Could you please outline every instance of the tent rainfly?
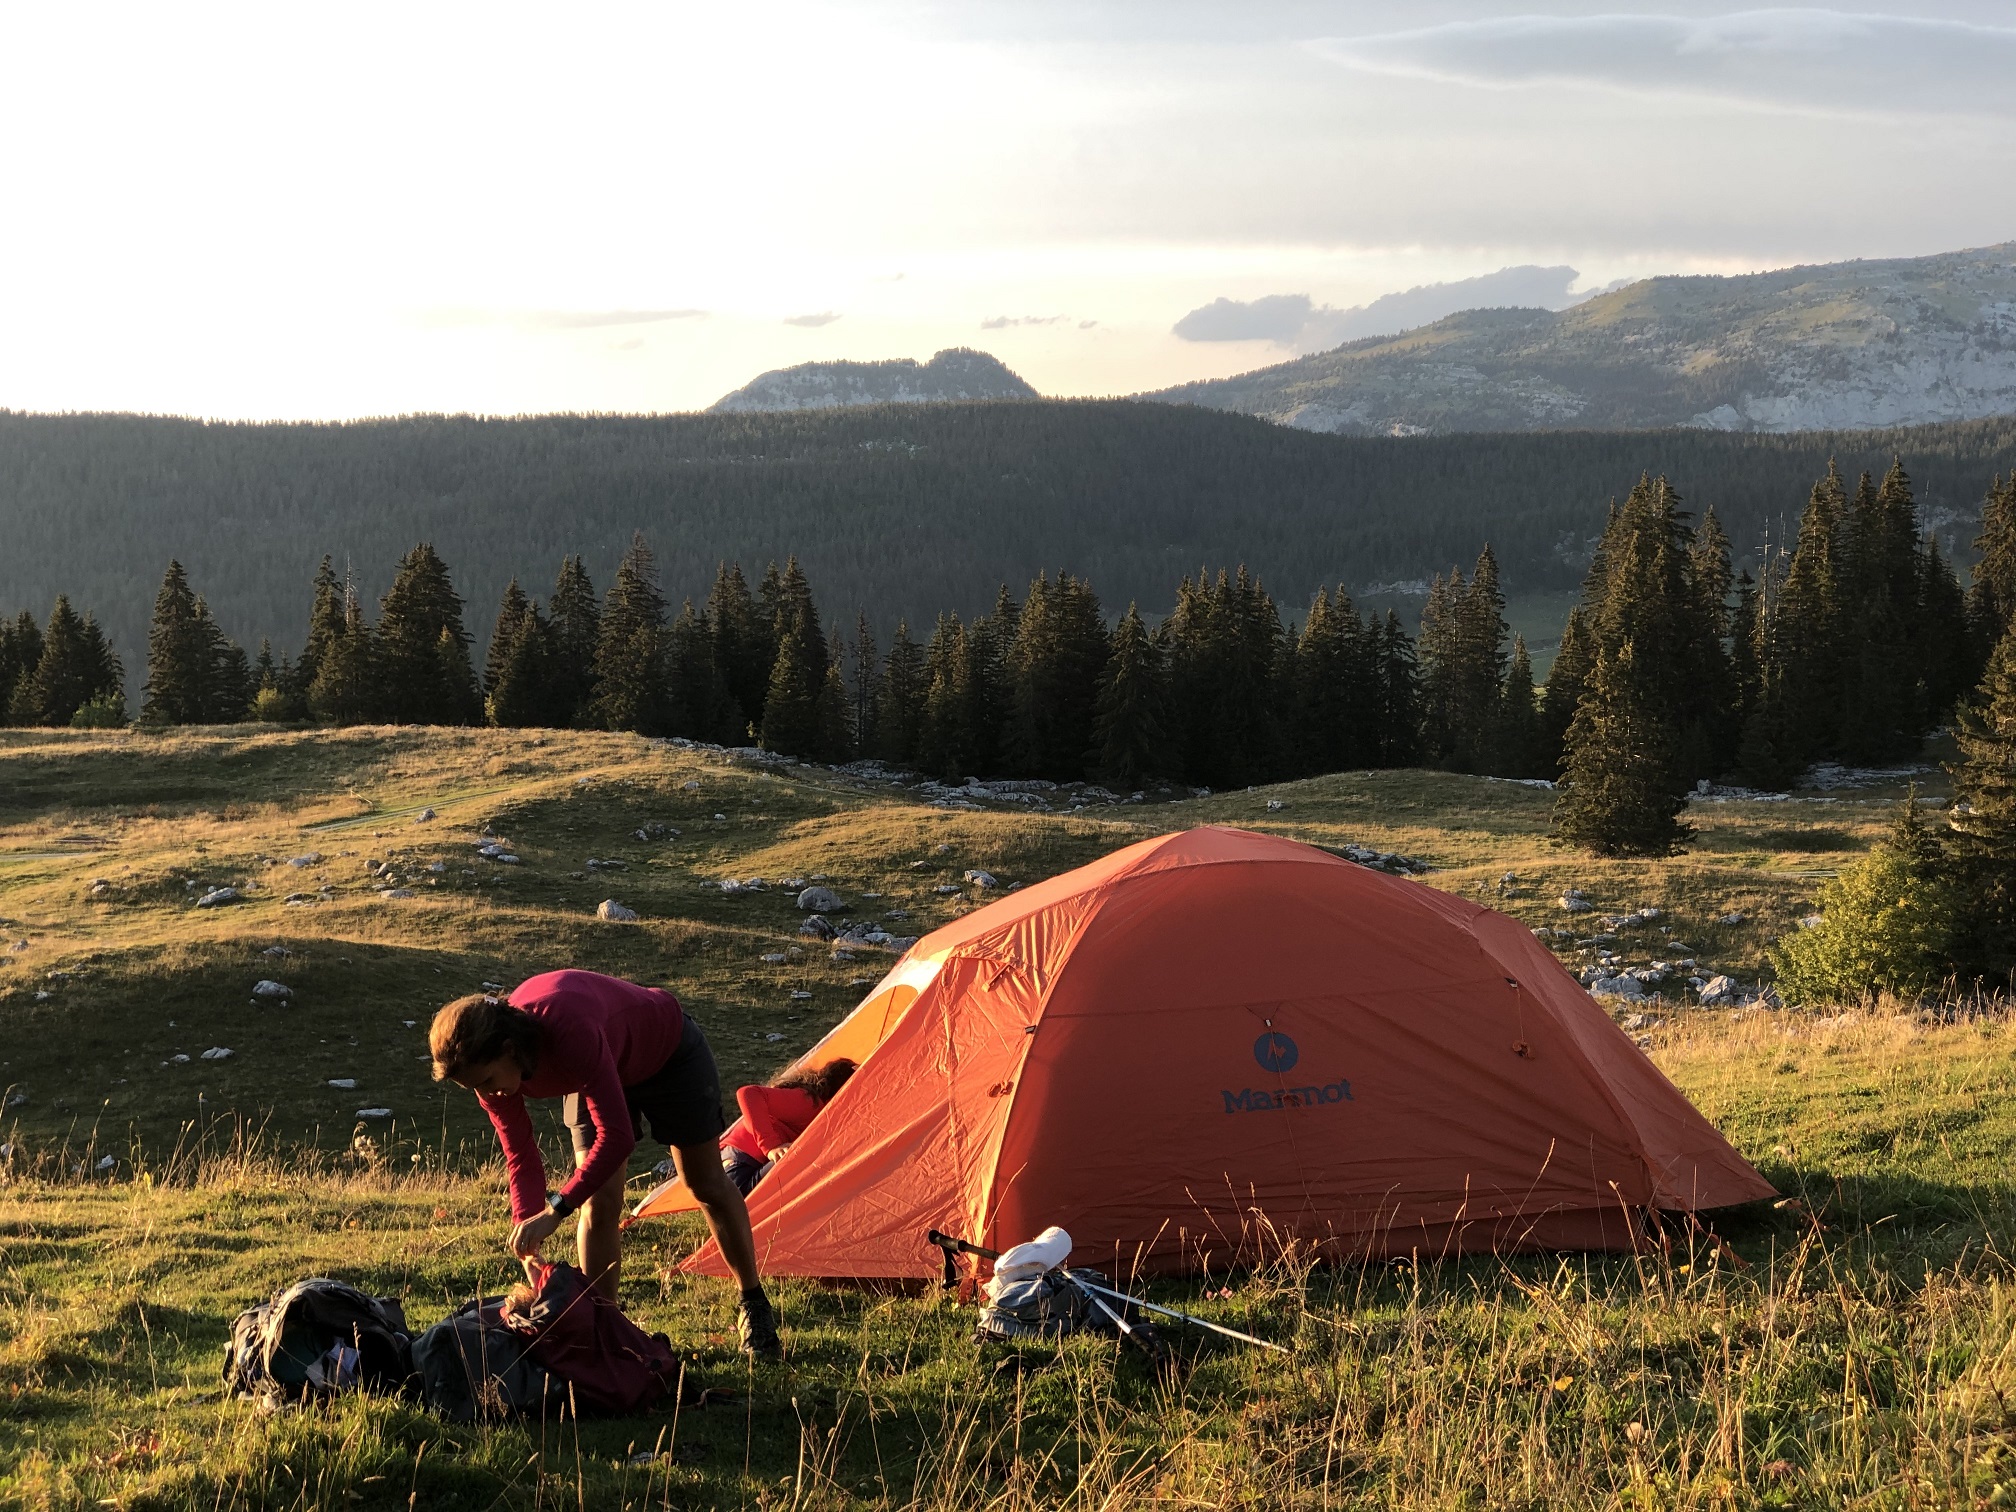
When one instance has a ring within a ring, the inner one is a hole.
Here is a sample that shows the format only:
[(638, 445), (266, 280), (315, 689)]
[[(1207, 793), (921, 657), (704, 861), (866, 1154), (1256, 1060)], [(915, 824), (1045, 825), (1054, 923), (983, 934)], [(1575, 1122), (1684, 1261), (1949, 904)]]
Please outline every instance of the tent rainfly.
[[(1388, 876), (1282, 837), (1209, 826), (1149, 840), (1004, 898), (923, 938), (801, 1065), (846, 1055), (861, 1067), (748, 1202), (762, 1266), (767, 1273), (824, 1278), (929, 1278), (939, 1263), (921, 1237), (932, 1227), (999, 1249), (1059, 1223), (1075, 1237), (1074, 1259), (1122, 1274), (1256, 1262), (1292, 1240), (1332, 1259), (1488, 1250), (1629, 1248), (1643, 1242), (1652, 1211), (1696, 1212), (1774, 1195), (1773, 1191), (1517, 920), (1412, 881)], [(638, 1204), (638, 1217), (692, 1206), (675, 1182)], [(727, 1274), (711, 1241), (684, 1262), (689, 1272)]]

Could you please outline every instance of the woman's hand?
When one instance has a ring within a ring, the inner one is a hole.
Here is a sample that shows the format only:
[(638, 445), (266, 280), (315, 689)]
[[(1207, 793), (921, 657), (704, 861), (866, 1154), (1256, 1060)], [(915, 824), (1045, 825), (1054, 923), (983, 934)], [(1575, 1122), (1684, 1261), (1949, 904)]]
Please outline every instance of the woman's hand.
[(514, 1224), (508, 1243), (512, 1253), (522, 1259), (536, 1257), (543, 1242), (561, 1223), (560, 1216), (548, 1210)]

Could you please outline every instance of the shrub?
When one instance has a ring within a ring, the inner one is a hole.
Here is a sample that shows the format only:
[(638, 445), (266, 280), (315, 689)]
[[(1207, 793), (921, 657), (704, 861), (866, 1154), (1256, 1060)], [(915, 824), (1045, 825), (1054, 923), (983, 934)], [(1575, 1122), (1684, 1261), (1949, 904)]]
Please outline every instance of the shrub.
[(1955, 923), (1962, 899), (1927, 859), (1889, 842), (1824, 885), (1817, 898), (1822, 920), (1779, 941), (1769, 952), (1779, 975), (1779, 990), (1789, 1001), (1859, 1003), (1885, 991), (1908, 999), (1920, 996), (1951, 974)]
[(114, 691), (96, 696), (76, 710), (69, 722), (73, 729), (99, 729), (122, 728), (129, 722), (123, 692)]

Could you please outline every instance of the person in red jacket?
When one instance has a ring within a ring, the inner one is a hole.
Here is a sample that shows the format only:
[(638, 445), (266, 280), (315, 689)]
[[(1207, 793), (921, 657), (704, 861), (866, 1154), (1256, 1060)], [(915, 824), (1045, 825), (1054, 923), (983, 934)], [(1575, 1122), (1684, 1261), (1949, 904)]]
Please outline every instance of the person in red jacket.
[[(436, 1014), (429, 1033), (434, 1075), (473, 1090), (499, 1134), (507, 1164), (513, 1225), (509, 1245), (520, 1258), (536, 1255), (545, 1239), (576, 1211), (580, 1267), (602, 1293), (615, 1301), (620, 1267), (620, 1231), (628, 1159), (644, 1130), (668, 1146), (742, 1289), (739, 1331), (745, 1350), (770, 1357), (780, 1352), (774, 1312), (762, 1286), (744, 1199), (721, 1167), (717, 1143), (725, 1125), (716, 1062), (700, 1029), (669, 992), (588, 971), (564, 970), (531, 977), (504, 998), (476, 993), (449, 1003)], [(576, 1171), (565, 1184), (550, 1192), (525, 1098), (561, 1096), (576, 1155)]]
[(822, 1066), (790, 1072), (769, 1084), (739, 1087), (736, 1096), (741, 1116), (720, 1142), (721, 1164), (731, 1181), (745, 1198), (857, 1069), (853, 1061), (841, 1057)]

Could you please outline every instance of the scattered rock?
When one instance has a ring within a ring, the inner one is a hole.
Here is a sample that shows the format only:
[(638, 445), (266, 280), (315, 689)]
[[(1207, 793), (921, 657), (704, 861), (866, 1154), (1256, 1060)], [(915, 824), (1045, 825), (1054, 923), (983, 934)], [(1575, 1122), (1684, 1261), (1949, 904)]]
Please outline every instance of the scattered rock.
[(293, 989), (277, 981), (262, 978), (252, 989), (252, 994), (255, 1000), (267, 1002), (284, 1002), (290, 1000), (294, 995)]
[(614, 859), (599, 859), (591, 856), (585, 863), (588, 870), (601, 870), (618, 871), (627, 870), (627, 863), (623, 861)]
[(761, 954), (760, 960), (764, 963), (773, 965), (782, 964), (787, 960), (786, 954), (779, 952)]
[(298, 892), (287, 895), (283, 901), (285, 906), (300, 906), (318, 903), (323, 900), (319, 895), (303, 892)]
[[(765, 1034), (765, 1039), (766, 1043), (777, 1043), (783, 1041), (785, 1037), (782, 1033), (773, 1032)], [(810, 994), (803, 994), (809, 998)], [(794, 994), (794, 997), (799, 995)]]
[(402, 887), (380, 888), (377, 895), (386, 899), (410, 899), (417, 895), (412, 889)]
[(1733, 911), (1725, 915), (1717, 917), (1713, 922), (1721, 926), (1730, 927), (1738, 926), (1747, 922), (1747, 915), (1739, 911)]
[(798, 932), (802, 936), (824, 940), (831, 940), (837, 932), (827, 919), (818, 914), (813, 914), (801, 921)]
[(235, 887), (224, 886), (208, 891), (198, 898), (195, 906), (199, 908), (208, 908), (233, 904), (243, 901), (241, 894)]
[(614, 922), (637, 922), (640, 916), (637, 912), (612, 899), (604, 899), (596, 909), (597, 917), (605, 921)]
[(102, 1172), (108, 1172), (116, 1168), (118, 1162), (115, 1156), (108, 1155), (103, 1157), (96, 1163), (96, 1170)]
[(1825, 914), (1817, 913), (1812, 913), (1798, 919), (1797, 924), (1800, 929), (1805, 930), (1816, 928), (1825, 922)]
[(358, 1084), (355, 1078), (336, 1078), (328, 1080), (327, 1085), (332, 1088), (343, 1090), (354, 1090)]
[(436, 861), (428, 865), (426, 869), (430, 874), (437, 875), (445, 874), (447, 867), (445, 862)]
[(291, 949), (282, 945), (275, 944), (261, 950), (260, 954), (265, 957), (273, 959), (281, 959), (290, 957), (293, 953)]
[(415, 816), (414, 823), (424, 823), (433, 821), (436, 817), (435, 810), (430, 807), (425, 807)]
[(1621, 1027), (1625, 1030), (1634, 1032), (1659, 1028), (1663, 1026), (1664, 1020), (1656, 1016), (1640, 1013), (1628, 1016), (1622, 1023)]
[(1589, 984), (1589, 991), (1598, 996), (1609, 996), (1636, 999), (1645, 995), (1644, 985), (1635, 977), (1630, 975), (1599, 976)]
[(1280, 812), (1285, 806), (1283, 801), (1278, 799), (1268, 799), (1266, 805), (1267, 812)]
[(835, 892), (825, 886), (809, 886), (798, 893), (795, 901), (797, 908), (808, 913), (827, 914), (844, 910), (847, 905)]
[(1572, 914), (1593, 912), (1594, 906), (1586, 897), (1572, 890), (1563, 894), (1559, 901), (1561, 909)]
[(809, 1001), (813, 996), (812, 992), (805, 990), (795, 990), (791, 992), (790, 996), (793, 1001)]
[(963, 880), (981, 889), (996, 888), (999, 884), (993, 875), (983, 870), (966, 870)]
[(289, 858), (285, 864), (292, 868), (303, 869), (321, 864), (323, 858), (320, 852), (311, 852), (300, 856)]
[(206, 1061), (219, 1061), (230, 1058), (235, 1054), (231, 1048), (214, 1047), (203, 1052), (200, 1058)]
[(1748, 1001), (1748, 995), (1736, 981), (1726, 975), (1719, 974), (1707, 979), (1699, 990), (1699, 1001), (1705, 1006), (1735, 1005)]
[(393, 1116), (392, 1109), (383, 1107), (357, 1109), (356, 1118), (370, 1120), (380, 1120), (389, 1119)]

